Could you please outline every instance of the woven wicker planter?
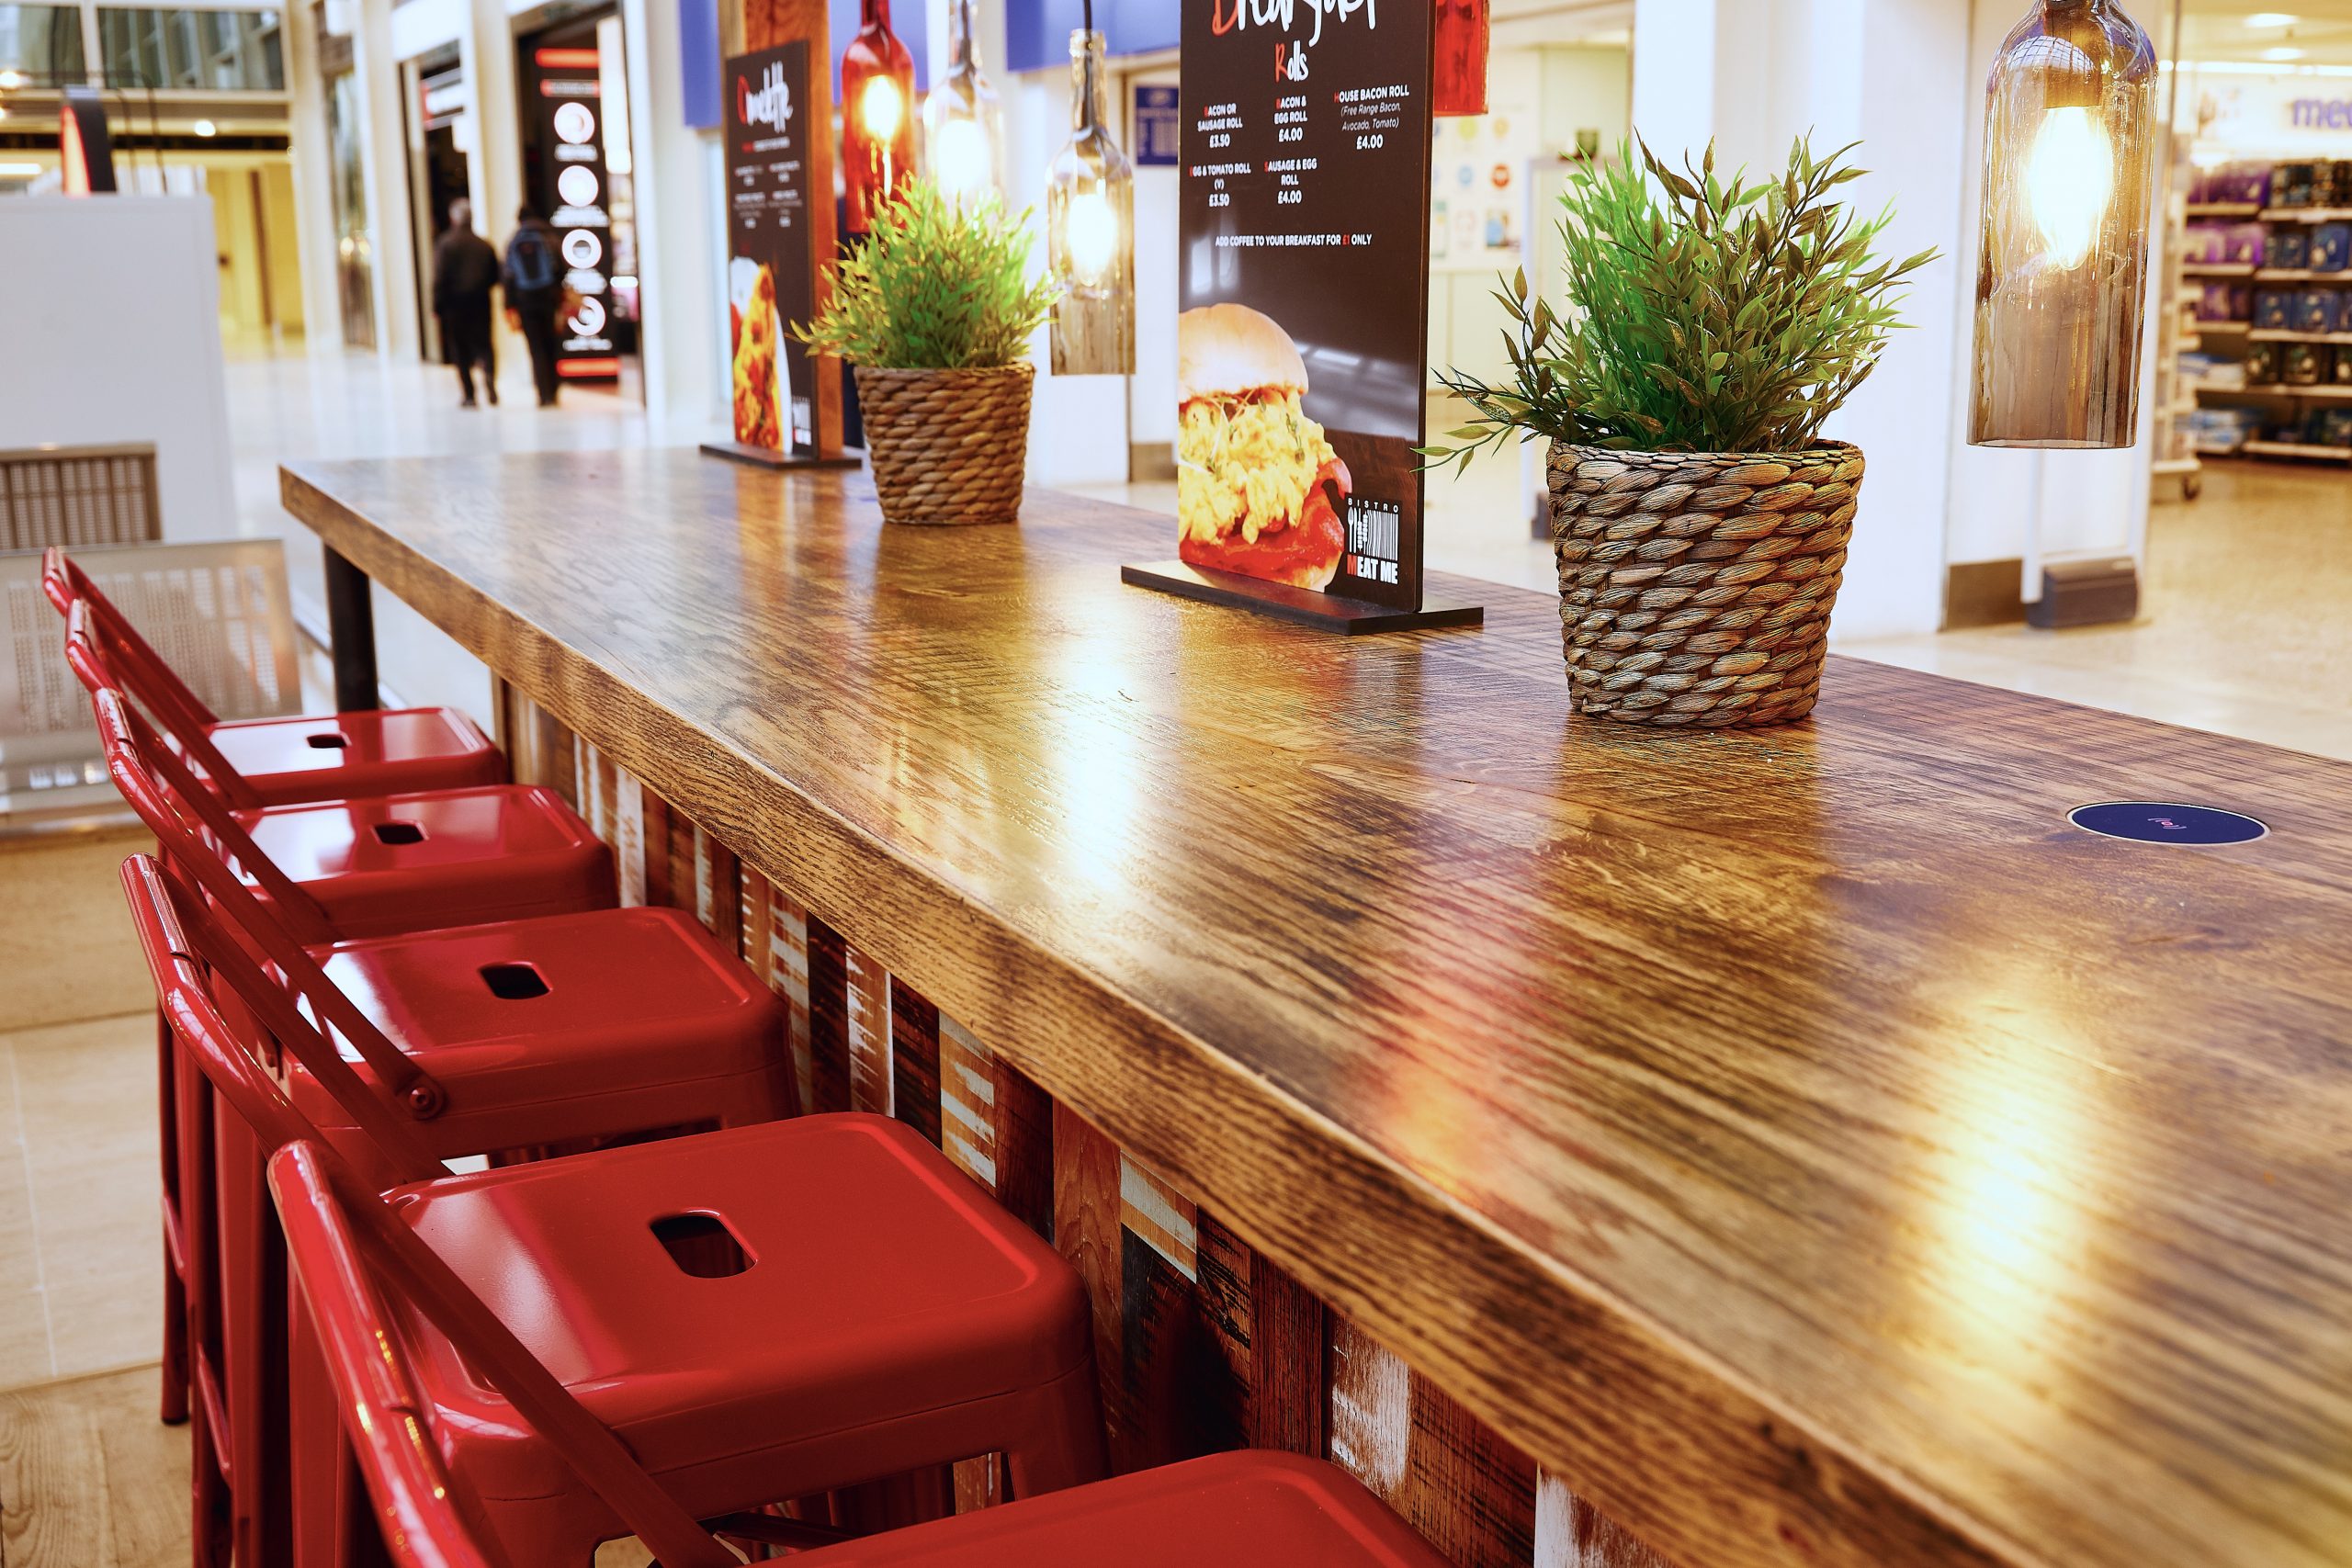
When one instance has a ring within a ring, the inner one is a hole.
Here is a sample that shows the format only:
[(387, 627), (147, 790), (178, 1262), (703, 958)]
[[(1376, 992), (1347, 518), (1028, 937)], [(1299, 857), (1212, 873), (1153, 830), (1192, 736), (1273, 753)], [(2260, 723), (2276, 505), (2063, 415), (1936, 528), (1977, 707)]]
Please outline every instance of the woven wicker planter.
[(880, 506), (886, 522), (921, 525), (993, 525), (1016, 523), (1021, 506), (1035, 370), (1029, 364), (995, 368), (910, 370), (855, 367), (860, 407)]
[(1827, 442), (1803, 455), (1621, 453), (1555, 443), (1549, 456), (1549, 489), (1573, 711), (1589, 716), (1657, 727), (1755, 728), (1790, 723), (1809, 715), (1817, 700), (1829, 619), (1845, 563), (1865, 461), (1859, 448)]

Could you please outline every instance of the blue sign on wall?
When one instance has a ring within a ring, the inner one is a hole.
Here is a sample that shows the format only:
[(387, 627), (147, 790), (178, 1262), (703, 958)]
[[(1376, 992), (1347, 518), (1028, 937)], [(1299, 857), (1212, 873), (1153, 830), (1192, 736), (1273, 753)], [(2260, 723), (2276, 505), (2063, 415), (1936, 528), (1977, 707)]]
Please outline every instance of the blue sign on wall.
[(721, 119), (720, 43), (717, 0), (678, 0), (684, 124), (694, 129), (716, 128)]
[(1134, 162), (1138, 166), (1179, 166), (1181, 160), (1180, 88), (1172, 85), (1137, 85), (1134, 90), (1133, 118)]
[[(1008, 0), (1006, 14), (1008, 68), (1014, 72), (1069, 68), (1069, 37), (1082, 25), (1083, 0)], [(1182, 7), (1170, 0), (1095, 0), (1095, 25), (1105, 36), (1108, 52), (1117, 56), (1178, 48)]]

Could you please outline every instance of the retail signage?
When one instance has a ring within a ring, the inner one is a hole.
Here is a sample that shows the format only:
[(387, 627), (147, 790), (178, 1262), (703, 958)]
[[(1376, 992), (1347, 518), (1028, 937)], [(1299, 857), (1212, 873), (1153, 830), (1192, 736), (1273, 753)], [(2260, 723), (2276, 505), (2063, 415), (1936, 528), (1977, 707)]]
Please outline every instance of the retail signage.
[(527, 53), (525, 78), (539, 156), (535, 165), (537, 207), (556, 231), (565, 267), (565, 302), (558, 321), (558, 374), (566, 380), (604, 380), (618, 376), (618, 363), (612, 284), (615, 268), (608, 169), (605, 153), (600, 52), (593, 47), (536, 47)]
[(797, 40), (727, 61), (724, 78), (730, 350), (734, 440), (741, 446), (771, 452), (814, 453), (815, 440), (810, 363), (805, 349), (787, 336), (786, 328), (808, 321), (813, 313), (817, 262), (810, 212), (809, 118), (828, 113), (829, 104), (817, 93), (808, 42)]
[(1175, 167), (1181, 164), (1182, 136), (1181, 93), (1177, 86), (1166, 85), (1137, 85), (1134, 90), (1133, 115), (1133, 141), (1136, 164), (1140, 167)]
[(1430, 197), (1432, 8), (1349, 0), (1295, 6), (1266, 0), (1188, 0), (1182, 15), (1178, 488), (1180, 571), (1128, 568), (1128, 581), (1351, 630), (1476, 620), (1475, 608), (1425, 605), (1422, 575), (1422, 476), (1413, 449), (1424, 441)]
[(2301, 98), (2290, 104), (2290, 114), (2293, 126), (2298, 129), (2317, 130), (2336, 130), (2352, 129), (2352, 99)]

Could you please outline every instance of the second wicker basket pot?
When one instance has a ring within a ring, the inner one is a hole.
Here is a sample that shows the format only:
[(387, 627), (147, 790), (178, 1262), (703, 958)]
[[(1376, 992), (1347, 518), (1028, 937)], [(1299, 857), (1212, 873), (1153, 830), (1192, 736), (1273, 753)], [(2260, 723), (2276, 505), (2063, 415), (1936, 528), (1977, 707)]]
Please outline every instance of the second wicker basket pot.
[(1549, 451), (1548, 479), (1572, 711), (1592, 717), (1661, 728), (1758, 728), (1792, 722), (1810, 715), (1818, 697), (1828, 626), (1852, 531), (1865, 461), (1858, 447), (1829, 442), (1797, 454), (1642, 453), (1556, 444)]
[(914, 525), (1001, 525), (1017, 523), (1023, 494), (1035, 367), (1023, 363), (990, 368), (900, 369), (854, 368), (860, 405), (878, 500), (886, 522)]

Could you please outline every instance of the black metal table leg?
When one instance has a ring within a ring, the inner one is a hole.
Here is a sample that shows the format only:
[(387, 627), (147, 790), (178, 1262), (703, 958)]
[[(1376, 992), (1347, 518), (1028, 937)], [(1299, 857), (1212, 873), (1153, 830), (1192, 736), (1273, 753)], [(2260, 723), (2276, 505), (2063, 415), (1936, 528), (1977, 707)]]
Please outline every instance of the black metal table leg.
[(324, 548), (325, 589), (334, 675), (336, 709), (345, 712), (374, 710), (380, 706), (369, 578), (332, 547)]

